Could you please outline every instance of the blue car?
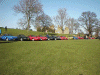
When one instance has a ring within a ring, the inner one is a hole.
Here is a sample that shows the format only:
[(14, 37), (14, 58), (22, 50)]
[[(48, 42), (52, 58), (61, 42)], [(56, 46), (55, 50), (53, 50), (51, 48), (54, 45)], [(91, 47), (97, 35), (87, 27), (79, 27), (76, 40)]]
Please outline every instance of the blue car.
[(10, 34), (3, 34), (5, 35), (1, 36), (1, 40), (9, 41), (12, 40), (12, 41), (18, 38), (16, 37), (18, 36), (14, 36)]
[(73, 36), (73, 39), (78, 39), (78, 37)]

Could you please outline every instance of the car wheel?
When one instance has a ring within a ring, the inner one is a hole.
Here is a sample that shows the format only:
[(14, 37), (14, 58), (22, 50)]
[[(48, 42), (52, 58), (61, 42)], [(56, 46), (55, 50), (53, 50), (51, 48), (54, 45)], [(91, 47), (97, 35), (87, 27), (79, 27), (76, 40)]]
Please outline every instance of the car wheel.
[(7, 41), (9, 41), (7, 37), (6, 40)]
[(56, 38), (55, 39), (56, 41)]
[(41, 37), (40, 40), (42, 41)]
[(48, 40), (50, 40), (49, 38)]
[(23, 41), (22, 37), (20, 40)]
[(34, 39), (31, 40), (34, 41)]

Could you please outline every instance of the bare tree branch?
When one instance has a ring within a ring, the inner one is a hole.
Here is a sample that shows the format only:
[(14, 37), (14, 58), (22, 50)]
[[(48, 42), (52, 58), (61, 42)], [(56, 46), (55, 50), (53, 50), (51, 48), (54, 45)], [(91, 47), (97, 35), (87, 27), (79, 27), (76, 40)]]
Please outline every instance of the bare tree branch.
[(27, 23), (27, 29), (28, 31), (32, 20), (32, 18), (33, 20), (35, 16), (40, 13), (43, 12), (41, 3), (37, 0), (20, 0), (19, 3), (20, 4), (15, 5), (13, 8), (16, 13), (20, 13), (24, 14), (24, 18), (25, 16), (27, 20), (26, 19)]
[(95, 27), (97, 24), (97, 17), (96, 19), (97, 15), (93, 12), (87, 11), (89, 12), (83, 12), (81, 16), (81, 18), (80, 16), (78, 20), (81, 22), (80, 26), (81, 26), (88, 31), (90, 35), (91, 35), (93, 27)]

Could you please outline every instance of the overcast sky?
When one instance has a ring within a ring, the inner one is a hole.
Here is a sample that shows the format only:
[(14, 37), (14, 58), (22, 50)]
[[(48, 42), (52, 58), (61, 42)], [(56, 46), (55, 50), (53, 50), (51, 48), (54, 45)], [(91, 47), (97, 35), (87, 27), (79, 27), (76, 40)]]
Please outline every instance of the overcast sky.
[[(45, 13), (51, 17), (52, 18), (57, 15), (57, 12), (59, 8), (66, 8), (67, 10), (67, 14), (71, 17), (76, 19), (80, 18), (78, 17), (81, 16), (81, 13), (87, 11), (95, 12), (97, 16), (97, 18), (99, 18), (100, 20), (100, 0), (39, 0), (43, 6), (44, 13)], [(17, 4), (20, 0), (0, 0), (0, 26), (4, 27), (7, 26), (9, 28), (16, 28), (19, 26), (17, 25), (18, 19), (19, 19), (23, 17), (22, 14), (17, 14), (13, 11), (12, 7)]]

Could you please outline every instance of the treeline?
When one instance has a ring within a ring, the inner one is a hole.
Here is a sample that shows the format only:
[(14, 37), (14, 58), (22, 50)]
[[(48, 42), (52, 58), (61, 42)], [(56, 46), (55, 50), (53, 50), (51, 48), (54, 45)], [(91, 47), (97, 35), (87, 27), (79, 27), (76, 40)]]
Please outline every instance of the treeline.
[(44, 13), (43, 8), (42, 10), (43, 5), (38, 1), (40, 0), (20, 0), (18, 4), (13, 7), (14, 11), (17, 13), (22, 13), (24, 15), (23, 18), (19, 19), (18, 24), (18, 25), (23, 29), (29, 30), (31, 27), (32, 24), (37, 30), (37, 31), (41, 31), (43, 32), (47, 30), (50, 32), (54, 32), (54, 30), (49, 28), (51, 25), (56, 25), (54, 26), (58, 25), (60, 26), (62, 30), (64, 30), (64, 26), (67, 26), (69, 28), (69, 32), (70, 34), (77, 33), (83, 33), (85, 32), (80, 29), (83, 28), (84, 28), (86, 32), (89, 32), (87, 33), (92, 34), (92, 32), (96, 32), (96, 36), (98, 36), (98, 34), (100, 31), (100, 19), (98, 19), (96, 13), (90, 11), (82, 12), (82, 14), (78, 17), (80, 18), (76, 19), (68, 17), (67, 11), (66, 8), (58, 9), (58, 14), (55, 16), (54, 17), (52, 20), (51, 17)]

